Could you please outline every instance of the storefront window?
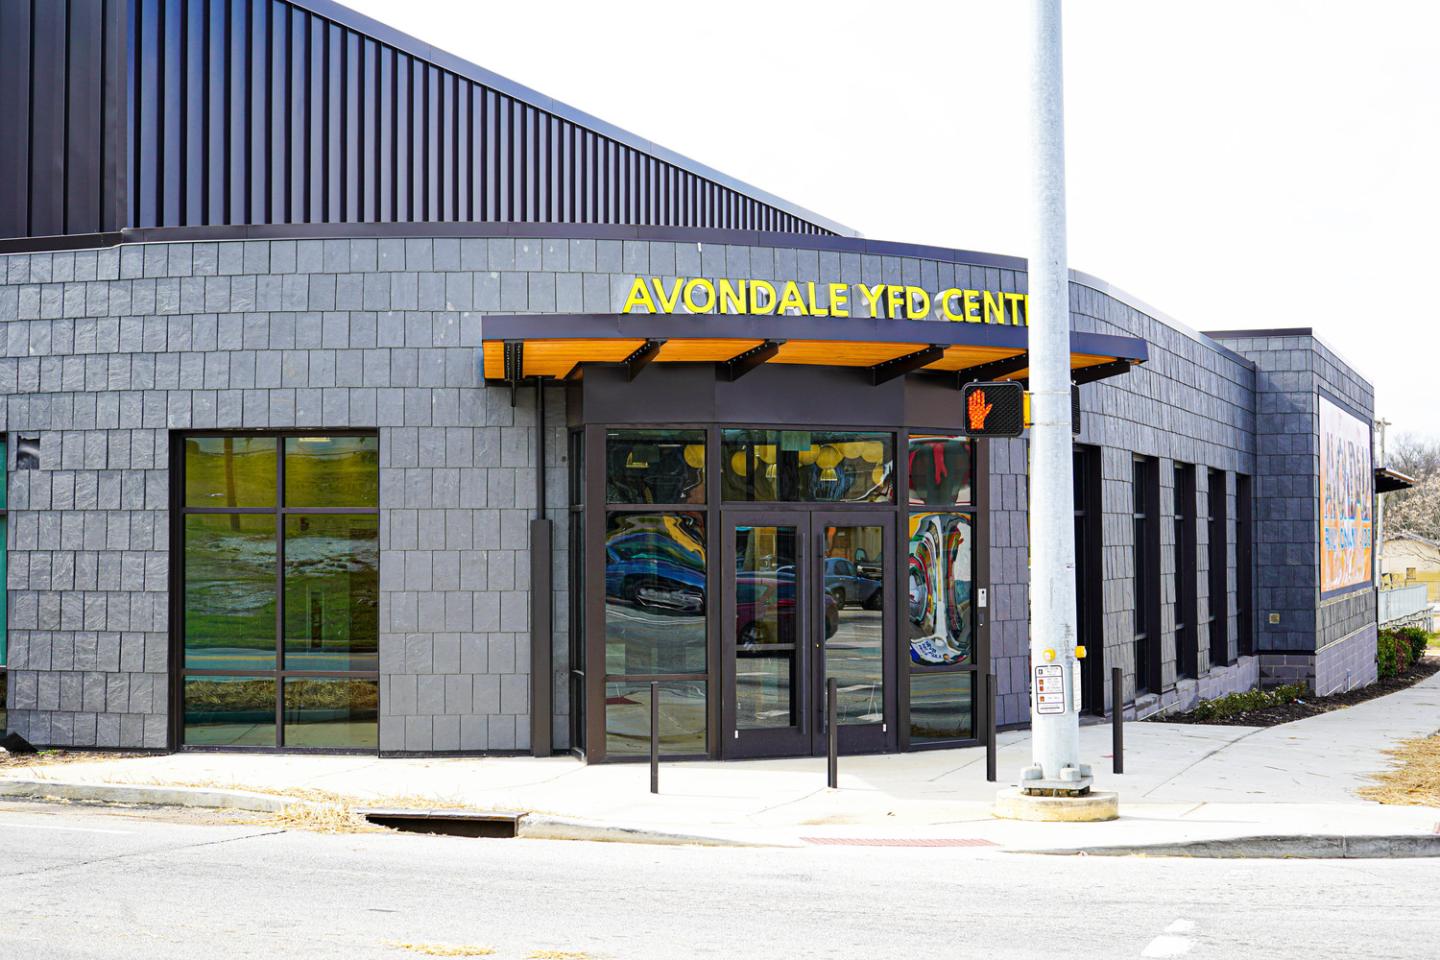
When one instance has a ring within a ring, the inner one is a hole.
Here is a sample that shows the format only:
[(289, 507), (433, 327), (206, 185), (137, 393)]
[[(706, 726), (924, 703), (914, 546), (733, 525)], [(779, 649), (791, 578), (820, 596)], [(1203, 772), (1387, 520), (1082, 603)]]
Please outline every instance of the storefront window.
[(612, 430), (607, 432), (606, 447), (607, 502), (617, 504), (700, 504), (705, 502), (705, 432), (701, 430)]
[(605, 576), (606, 676), (686, 674), (703, 674), (706, 670), (706, 609), (707, 590), (705, 519), (702, 513), (612, 513), (607, 517)]
[(915, 512), (909, 517), (908, 575), (909, 684), (909, 718), (911, 743), (972, 739), (974, 733), (975, 613), (973, 599), (973, 516), (967, 513)]
[(907, 465), (909, 484), (909, 503), (913, 505), (945, 506), (970, 504), (973, 500), (972, 483), (973, 445), (966, 437), (911, 434), (908, 442)]
[(724, 500), (750, 502), (888, 503), (893, 501), (894, 435), (886, 433), (793, 430), (727, 429), (722, 434), (722, 492)]
[[(703, 755), (706, 751), (706, 686), (703, 680), (668, 681), (659, 681), (659, 745), (662, 753), (672, 755)], [(622, 681), (606, 683), (606, 754), (611, 757), (648, 756), (650, 749), (651, 691), (650, 682)]]
[(191, 437), (184, 440), (183, 566), (184, 736), (185, 745), (375, 749), (378, 745), (378, 625), (379, 589), (378, 440), (372, 435)]

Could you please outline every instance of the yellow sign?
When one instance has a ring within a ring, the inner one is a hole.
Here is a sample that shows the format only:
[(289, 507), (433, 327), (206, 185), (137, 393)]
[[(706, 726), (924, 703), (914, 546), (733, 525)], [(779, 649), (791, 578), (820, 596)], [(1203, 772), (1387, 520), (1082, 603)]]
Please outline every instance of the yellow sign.
[(784, 281), (776, 283), (759, 279), (722, 279), (635, 277), (622, 312), (672, 314), (683, 307), (683, 312), (701, 314), (780, 315), (820, 317), (857, 317), (922, 320), (934, 315), (947, 321), (1028, 326), (1028, 294), (951, 288), (932, 294), (919, 286), (892, 284), (857, 284)]

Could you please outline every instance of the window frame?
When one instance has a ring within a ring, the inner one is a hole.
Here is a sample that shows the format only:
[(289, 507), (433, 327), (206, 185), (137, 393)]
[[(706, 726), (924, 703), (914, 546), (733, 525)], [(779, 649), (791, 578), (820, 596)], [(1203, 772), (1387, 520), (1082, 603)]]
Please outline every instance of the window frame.
[(1196, 679), (1200, 672), (1198, 640), (1199, 634), (1197, 588), (1197, 528), (1196, 465), (1175, 461), (1174, 465), (1173, 513), (1175, 536), (1174, 546), (1176, 587), (1175, 596), (1175, 647), (1177, 679)]
[[(376, 505), (372, 507), (289, 507), (285, 501), (285, 439), (305, 437), (364, 437), (379, 440), (378, 429), (291, 428), (270, 430), (215, 430), (172, 431), (170, 435), (170, 500), (171, 504), (170, 563), (170, 749), (180, 751), (295, 753), (376, 755), (379, 750), (379, 710), (376, 721), (377, 747), (298, 747), (285, 745), (285, 686), (288, 679), (352, 679), (376, 681), (378, 691), (381, 675), (377, 646), (375, 670), (306, 670), (285, 668), (285, 517), (292, 515), (328, 515), (375, 516), (378, 543), (380, 514), (380, 467), (376, 466)], [(274, 669), (222, 669), (185, 666), (185, 517), (205, 515), (262, 515), (275, 517), (276, 545), (275, 570), (276, 607), (275, 646), (276, 657)], [(276, 504), (268, 507), (194, 507), (186, 505), (185, 442), (196, 438), (276, 438)], [(191, 677), (227, 677), (275, 680), (275, 742), (270, 746), (185, 744), (185, 680)]]

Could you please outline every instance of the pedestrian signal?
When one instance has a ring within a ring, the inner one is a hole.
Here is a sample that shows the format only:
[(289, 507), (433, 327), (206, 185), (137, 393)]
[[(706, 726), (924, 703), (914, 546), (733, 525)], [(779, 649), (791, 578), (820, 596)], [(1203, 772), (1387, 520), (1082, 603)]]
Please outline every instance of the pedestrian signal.
[(999, 382), (973, 382), (965, 385), (962, 392), (963, 414), (966, 434), (971, 437), (1018, 437), (1022, 435), (1025, 425), (1024, 407), (1025, 401), (1023, 386), (1017, 381)]

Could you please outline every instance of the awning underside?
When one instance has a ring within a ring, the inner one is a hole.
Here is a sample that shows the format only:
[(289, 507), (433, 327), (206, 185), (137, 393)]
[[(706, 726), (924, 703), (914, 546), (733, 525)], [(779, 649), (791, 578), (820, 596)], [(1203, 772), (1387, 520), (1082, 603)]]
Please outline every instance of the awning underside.
[[(642, 315), (553, 318), (533, 315), (484, 318), (482, 329), (484, 378), (493, 381), (514, 381), (540, 377), (561, 379), (578, 377), (587, 363), (626, 364), (632, 376), (649, 363), (714, 363), (733, 378), (764, 363), (866, 368), (876, 383), (916, 371), (962, 375), (971, 380), (1027, 379), (1029, 374), (1024, 328), (991, 328), (941, 322), (893, 321), (886, 324), (832, 322), (820, 327), (813, 323), (790, 323), (797, 318), (775, 317), (768, 328), (803, 334), (783, 339), (706, 335), (717, 327), (756, 326), (729, 318), (666, 317)], [(1143, 340), (1103, 335), (1073, 334), (1071, 365), (1078, 383), (1121, 374), (1147, 357)], [(894, 336), (921, 333), (923, 338), (896, 340)], [(834, 338), (815, 335), (833, 332)]]

